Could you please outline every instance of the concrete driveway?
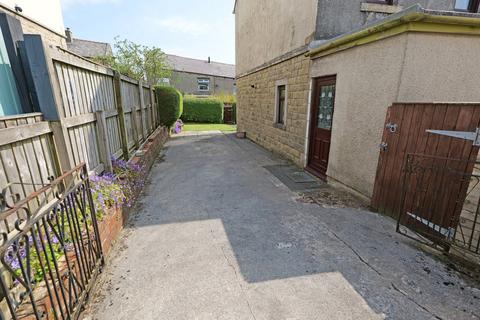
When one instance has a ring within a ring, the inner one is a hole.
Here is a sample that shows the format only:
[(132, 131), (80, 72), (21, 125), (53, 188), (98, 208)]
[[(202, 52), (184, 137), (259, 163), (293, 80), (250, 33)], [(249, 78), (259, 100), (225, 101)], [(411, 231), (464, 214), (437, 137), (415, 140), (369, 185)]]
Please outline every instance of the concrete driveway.
[(297, 201), (297, 196), (266, 170), (264, 166), (285, 163), (251, 142), (218, 133), (209, 135), (186, 136), (169, 140), (164, 159), (152, 169), (149, 184), (124, 235), (103, 275), (104, 284), (86, 313), (87, 318), (106, 320), (135, 319), (342, 319), (480, 319), (480, 292), (471, 281), (429, 255), (417, 249), (415, 243), (395, 233), (395, 223), (390, 219), (358, 209), (326, 208)]

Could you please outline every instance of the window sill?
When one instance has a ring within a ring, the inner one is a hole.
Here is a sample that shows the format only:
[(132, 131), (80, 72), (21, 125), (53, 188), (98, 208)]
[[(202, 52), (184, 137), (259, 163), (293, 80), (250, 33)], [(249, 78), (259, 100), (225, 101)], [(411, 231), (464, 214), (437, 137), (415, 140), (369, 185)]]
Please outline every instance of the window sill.
[(273, 127), (278, 128), (276, 129), (286, 130), (286, 126), (285, 124), (275, 123), (274, 122)]
[(389, 14), (393, 14), (398, 12), (402, 10), (403, 8), (402, 6), (396, 5), (390, 5), (386, 4), (376, 3), (363, 2), (362, 4), (361, 2), (361, 11), (364, 12), (371, 12)]

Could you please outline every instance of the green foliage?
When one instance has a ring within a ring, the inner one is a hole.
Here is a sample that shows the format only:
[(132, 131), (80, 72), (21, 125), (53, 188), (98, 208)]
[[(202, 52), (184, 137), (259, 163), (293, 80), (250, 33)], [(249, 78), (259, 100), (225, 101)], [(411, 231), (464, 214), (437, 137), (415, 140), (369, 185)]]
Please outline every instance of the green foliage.
[(161, 125), (171, 128), (178, 119), (182, 116), (184, 103), (183, 102), (183, 97), (179, 91), (172, 87), (160, 86), (156, 86), (155, 93), (157, 98), (157, 102), (159, 110), (160, 121)]
[(159, 83), (162, 78), (169, 78), (171, 75), (171, 67), (167, 64), (166, 54), (159, 48), (140, 45), (126, 39), (122, 40), (116, 37), (114, 46), (115, 52), (114, 56), (104, 56), (92, 58), (96, 62), (108, 66), (116, 70), (125, 75), (138, 80), (142, 79), (151, 85), (155, 85)]
[(185, 122), (191, 122), (214, 123), (223, 123), (223, 104), (220, 100), (213, 98), (202, 98), (187, 96), (184, 101), (184, 111), (181, 119)]

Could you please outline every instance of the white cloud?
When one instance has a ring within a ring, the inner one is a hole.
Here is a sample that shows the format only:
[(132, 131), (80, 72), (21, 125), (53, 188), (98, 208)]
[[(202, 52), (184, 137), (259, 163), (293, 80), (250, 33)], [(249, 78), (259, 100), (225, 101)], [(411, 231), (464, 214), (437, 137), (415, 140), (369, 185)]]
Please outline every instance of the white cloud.
[(187, 20), (186, 18), (180, 17), (170, 17), (163, 19), (150, 19), (150, 23), (157, 27), (165, 28), (167, 30), (173, 32), (177, 32), (190, 35), (199, 35), (207, 33), (212, 31), (213, 27), (204, 22), (191, 20)]
[(63, 10), (68, 9), (77, 5), (92, 5), (106, 3), (117, 3), (121, 1), (122, 0), (60, 0)]

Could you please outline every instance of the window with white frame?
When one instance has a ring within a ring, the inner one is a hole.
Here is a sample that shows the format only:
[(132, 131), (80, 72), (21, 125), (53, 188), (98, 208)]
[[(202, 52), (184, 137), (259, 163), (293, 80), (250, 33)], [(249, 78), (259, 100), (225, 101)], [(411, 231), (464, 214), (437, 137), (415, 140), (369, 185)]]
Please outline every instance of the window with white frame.
[(287, 96), (287, 82), (284, 80), (276, 82), (275, 113), (275, 117), (274, 122), (277, 127), (285, 128), (286, 124), (287, 104), (288, 101)]
[(210, 79), (208, 78), (198, 78), (197, 81), (198, 87), (198, 91), (209, 91), (210, 89)]

